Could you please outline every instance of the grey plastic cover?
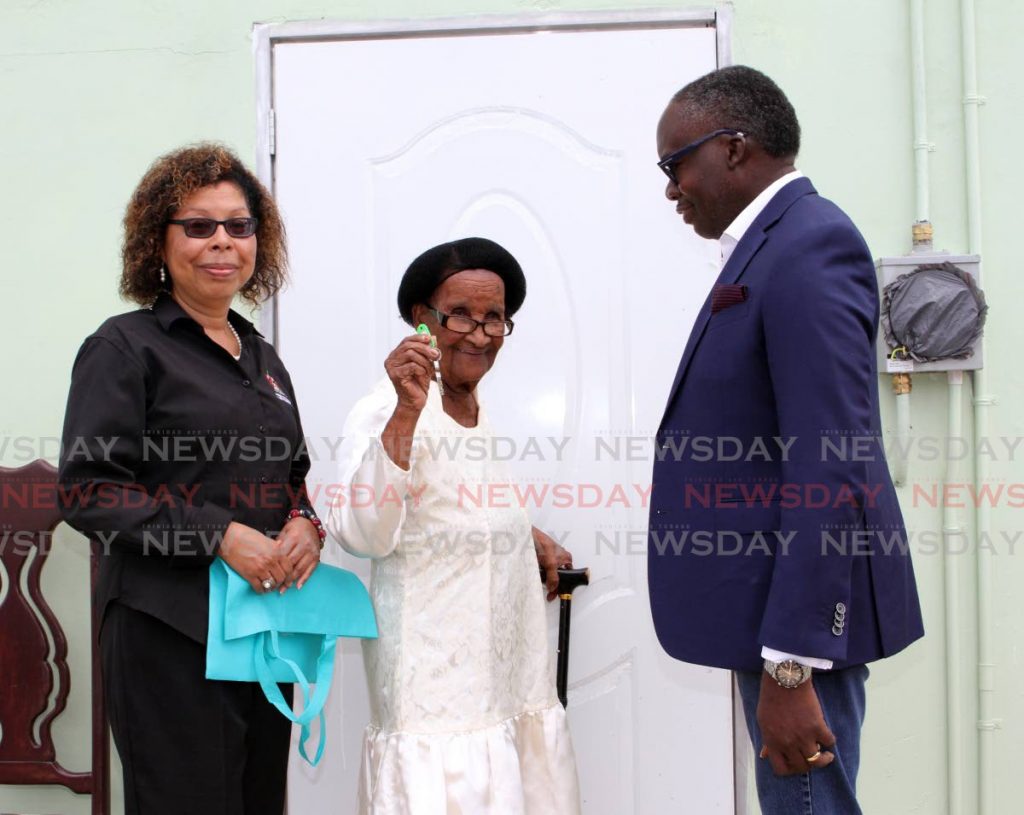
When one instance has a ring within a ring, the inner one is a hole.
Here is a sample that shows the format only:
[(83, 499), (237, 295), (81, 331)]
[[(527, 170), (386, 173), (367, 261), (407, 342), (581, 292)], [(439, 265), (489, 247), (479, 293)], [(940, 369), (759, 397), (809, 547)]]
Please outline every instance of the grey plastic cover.
[(922, 362), (950, 359), (965, 359), (973, 354), (972, 346), (982, 334), (987, 310), (984, 296), (970, 275), (949, 262), (940, 264), (925, 264), (899, 277), (883, 289), (882, 325), (887, 342), (891, 348), (905, 347), (909, 358)]

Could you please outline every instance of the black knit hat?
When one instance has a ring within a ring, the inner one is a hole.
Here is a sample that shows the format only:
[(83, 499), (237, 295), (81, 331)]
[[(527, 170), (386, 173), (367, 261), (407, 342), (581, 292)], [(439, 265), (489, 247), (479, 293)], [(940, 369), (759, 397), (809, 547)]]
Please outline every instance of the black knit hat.
[(526, 281), (520, 265), (508, 251), (494, 241), (478, 237), (469, 237), (442, 244), (425, 251), (410, 264), (403, 276), (398, 290), (397, 301), (400, 314), (408, 324), (413, 325), (412, 308), (417, 303), (427, 304), (438, 287), (448, 278), (461, 271), (479, 269), (490, 271), (501, 277), (504, 283), (506, 317), (511, 317), (521, 306), (526, 296)]

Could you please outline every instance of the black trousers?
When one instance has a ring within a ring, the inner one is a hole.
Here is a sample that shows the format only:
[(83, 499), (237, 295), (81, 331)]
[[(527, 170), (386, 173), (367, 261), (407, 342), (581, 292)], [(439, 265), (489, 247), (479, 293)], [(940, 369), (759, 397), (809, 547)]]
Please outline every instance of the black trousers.
[[(114, 740), (123, 765), (125, 815), (283, 815), (291, 723), (268, 702), (257, 683), (211, 681), (205, 678), (205, 647), (155, 618), (115, 602), (109, 605), (100, 636), (106, 704)], [(286, 699), (291, 700), (291, 685), (281, 687)]]

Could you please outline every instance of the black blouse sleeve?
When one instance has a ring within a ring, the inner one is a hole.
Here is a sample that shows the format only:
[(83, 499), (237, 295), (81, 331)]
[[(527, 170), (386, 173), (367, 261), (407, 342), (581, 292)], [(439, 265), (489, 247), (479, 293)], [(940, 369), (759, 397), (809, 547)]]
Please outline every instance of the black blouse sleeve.
[(289, 376), (278, 358), (277, 363), (281, 366), (281, 372), (293, 404), (295, 421), (298, 428), (298, 437), (299, 441), (292, 457), (292, 463), (289, 475), (289, 482), (294, 494), (298, 497), (294, 504), (294, 508), (306, 510), (316, 515), (315, 510), (307, 489), (306, 478), (311, 467), (311, 462), (302, 428), (298, 403), (292, 383)]

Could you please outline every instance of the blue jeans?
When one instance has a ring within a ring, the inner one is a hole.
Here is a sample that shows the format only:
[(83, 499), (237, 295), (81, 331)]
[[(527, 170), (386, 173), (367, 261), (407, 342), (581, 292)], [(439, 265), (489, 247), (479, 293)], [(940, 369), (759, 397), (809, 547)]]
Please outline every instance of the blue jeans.
[(860, 734), (865, 712), (865, 686), (869, 672), (867, 666), (861, 665), (833, 671), (814, 671), (813, 685), (821, 705), (825, 720), (837, 741), (831, 750), (835, 756), (834, 762), (827, 767), (802, 775), (780, 777), (775, 775), (768, 760), (757, 758), (763, 744), (756, 718), (761, 682), (761, 673), (735, 672), (755, 756), (755, 773), (758, 795), (763, 815), (863, 815), (856, 799), (856, 783), (860, 754)]

